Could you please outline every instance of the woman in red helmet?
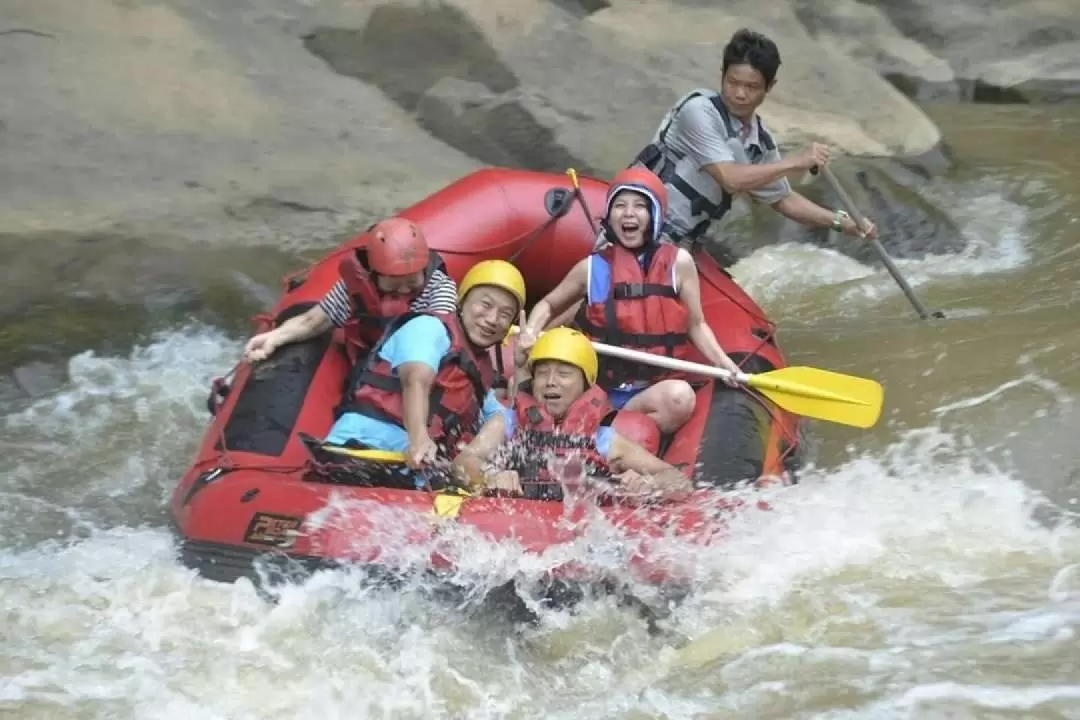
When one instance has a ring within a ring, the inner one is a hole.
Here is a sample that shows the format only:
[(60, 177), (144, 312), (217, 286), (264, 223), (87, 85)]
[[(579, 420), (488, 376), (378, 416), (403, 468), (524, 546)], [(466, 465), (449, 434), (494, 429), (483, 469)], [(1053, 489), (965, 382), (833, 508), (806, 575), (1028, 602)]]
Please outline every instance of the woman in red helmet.
[[(663, 238), (661, 232), (667, 208), (666, 187), (654, 173), (641, 168), (629, 168), (616, 175), (608, 191), (603, 230), (607, 243), (573, 267), (561, 283), (535, 306), (519, 339), (519, 353), (531, 346), (550, 320), (584, 299), (575, 321), (579, 328), (594, 340), (677, 358), (687, 359), (692, 345), (716, 366), (736, 372), (738, 368), (719, 345), (702, 312), (698, 271), (690, 254)], [(602, 362), (598, 383), (607, 391), (613, 407), (645, 413), (653, 419), (664, 433), (672, 433), (689, 419), (695, 406), (695, 394), (688, 382), (675, 374), (637, 363), (620, 362), (605, 358)]]
[(422, 231), (415, 223), (404, 218), (394, 217), (379, 222), (370, 230), (367, 246), (348, 254), (339, 265), (341, 277), (319, 304), (270, 331), (258, 334), (248, 341), (243, 358), (249, 362), (262, 361), (283, 345), (310, 339), (334, 327), (344, 327), (347, 349), (352, 363), (378, 340), (389, 321), (409, 311), (451, 313), (457, 311), (457, 286), (447, 273), (438, 254), (430, 250)]

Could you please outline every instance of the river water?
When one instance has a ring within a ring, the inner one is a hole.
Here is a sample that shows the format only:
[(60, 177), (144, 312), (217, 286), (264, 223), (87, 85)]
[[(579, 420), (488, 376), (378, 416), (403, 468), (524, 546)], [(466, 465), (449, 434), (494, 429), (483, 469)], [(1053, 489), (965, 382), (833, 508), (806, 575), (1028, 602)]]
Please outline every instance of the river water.
[[(365, 588), (349, 573), (324, 574), (268, 603), (247, 582), (226, 586), (205, 582), (177, 564), (166, 524), (165, 501), (202, 435), (207, 381), (235, 363), (243, 337), (240, 313), (261, 302), (222, 302), (233, 309), (185, 320), (149, 313), (134, 333), (130, 317), (116, 321), (137, 344), (101, 345), (64, 359), (67, 379), (32, 398), (6, 398), (0, 479), (0, 718), (343, 718), (500, 717), (685, 718), (1080, 718), (1080, 442), (1080, 300), (1080, 111), (1076, 108), (960, 106), (930, 109), (956, 151), (957, 168), (926, 191), (958, 220), (970, 244), (965, 254), (898, 263), (927, 305), (947, 312), (948, 321), (920, 322), (884, 271), (816, 247), (762, 248), (732, 270), (782, 328), (781, 340), (793, 361), (878, 378), (886, 387), (886, 413), (872, 431), (813, 425), (814, 459), (799, 486), (773, 492), (774, 511), (741, 514), (723, 548), (696, 557), (700, 586), (650, 634), (638, 615), (606, 598), (587, 600), (576, 613), (545, 611), (535, 626), (516, 626), (481, 607), (451, 608), (419, 586), (393, 590)], [(512, 572), (516, 558), (507, 547), (473, 547), (470, 579), (481, 588)]]

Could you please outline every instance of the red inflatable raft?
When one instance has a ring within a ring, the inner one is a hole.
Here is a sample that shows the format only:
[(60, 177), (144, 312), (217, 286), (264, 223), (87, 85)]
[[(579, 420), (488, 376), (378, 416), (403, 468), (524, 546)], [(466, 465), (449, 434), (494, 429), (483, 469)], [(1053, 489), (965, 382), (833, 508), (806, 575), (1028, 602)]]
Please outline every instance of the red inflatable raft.
[[(715, 501), (725, 490), (750, 479), (789, 478), (797, 463), (797, 419), (755, 395), (710, 381), (698, 391), (697, 409), (690, 421), (662, 446), (662, 457), (697, 479), (702, 489), (686, 502), (651, 507), (484, 497), (463, 497), (373, 485), (386, 465), (351, 483), (319, 469), (302, 437), (325, 437), (348, 370), (339, 333), (284, 347), (259, 366), (239, 365), (228, 393), (211, 393), (212, 420), (196, 458), (171, 497), (170, 512), (184, 563), (209, 578), (229, 582), (241, 577), (256, 579), (260, 557), (304, 569), (348, 563), (393, 571), (406, 555), (435, 571), (455, 564), (453, 553), (440, 550), (437, 536), (449, 523), (469, 528), (493, 541), (510, 540), (529, 552), (542, 553), (574, 541), (598, 522), (636, 542), (629, 565), (643, 581), (659, 583), (677, 582), (678, 569), (649, 551), (649, 538), (675, 533), (696, 542), (712, 542), (723, 523)], [(591, 252), (594, 235), (587, 212), (603, 208), (607, 184), (585, 177), (577, 194), (566, 176), (505, 169), (481, 169), (400, 213), (419, 224), (458, 282), (473, 264), (487, 258), (510, 259), (526, 277), (530, 306), (552, 289), (577, 261)], [(706, 253), (698, 253), (703, 305), (707, 319), (723, 348), (749, 373), (763, 372), (785, 366), (772, 326), (760, 309)], [(283, 296), (269, 315), (257, 319), (259, 332), (307, 310), (337, 282), (340, 255), (366, 243), (366, 233), (339, 248), (305, 272), (285, 279)], [(578, 577), (589, 570), (576, 561), (562, 562), (555, 572)]]

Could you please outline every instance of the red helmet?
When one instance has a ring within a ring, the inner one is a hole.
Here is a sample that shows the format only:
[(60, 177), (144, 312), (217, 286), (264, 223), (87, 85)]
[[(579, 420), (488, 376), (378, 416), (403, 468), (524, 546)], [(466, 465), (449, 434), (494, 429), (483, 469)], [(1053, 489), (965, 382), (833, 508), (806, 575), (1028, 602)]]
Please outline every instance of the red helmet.
[(422, 231), (415, 223), (404, 218), (394, 217), (378, 222), (370, 231), (367, 249), (368, 267), (374, 272), (389, 276), (402, 276), (423, 271), (428, 266), (430, 250)]
[(660, 235), (660, 230), (663, 226), (668, 206), (668, 194), (664, 184), (657, 175), (647, 169), (639, 167), (631, 167), (617, 173), (610, 184), (606, 202), (605, 219), (610, 215), (612, 205), (616, 195), (625, 190), (631, 190), (642, 193), (648, 197), (652, 205), (653, 241), (657, 240)]

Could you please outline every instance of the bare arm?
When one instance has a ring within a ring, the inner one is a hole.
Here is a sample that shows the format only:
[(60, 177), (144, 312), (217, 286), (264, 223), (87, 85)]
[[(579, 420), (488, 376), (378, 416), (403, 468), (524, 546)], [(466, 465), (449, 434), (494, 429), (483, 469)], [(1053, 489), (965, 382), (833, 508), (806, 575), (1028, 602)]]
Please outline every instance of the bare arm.
[(277, 347), (290, 343), (305, 341), (331, 329), (332, 323), (328, 315), (318, 304), (303, 313), (288, 320), (272, 332)]
[(566, 310), (551, 318), (546, 324), (544, 330), (567, 325), (573, 321), (579, 309), (584, 301), (584, 298), (571, 304)]
[(462, 482), (471, 490), (484, 486), (485, 480), (483, 465), (490, 460), (497, 449), (503, 442), (505, 433), (505, 423), (504, 416), (500, 413), (491, 417), (484, 424), (471, 442), (462, 449), (452, 463), (452, 467), (455, 478)]
[(675, 264), (679, 285), (679, 298), (689, 312), (689, 338), (696, 348), (715, 366), (729, 368), (734, 365), (718, 342), (712, 330), (706, 322), (701, 304), (700, 279), (696, 266), (690, 254), (681, 250)]
[[(832, 227), (836, 217), (836, 213), (818, 205), (798, 193), (791, 192), (790, 195), (772, 204), (775, 209), (787, 218), (805, 225), (821, 227)], [(862, 226), (845, 213), (840, 218), (840, 229), (845, 235), (864, 238), (870, 240), (877, 238), (877, 229), (873, 222), (864, 217)]]
[(409, 362), (398, 366), (398, 375), (402, 384), (403, 414), (404, 424), (411, 444), (418, 445), (420, 441), (428, 437), (428, 421), (430, 405), (430, 394), (436, 372), (424, 362)]
[(799, 193), (792, 191), (788, 196), (772, 205), (774, 209), (786, 217), (800, 224), (824, 228), (832, 227), (835, 217), (834, 212), (818, 205)]
[(608, 463), (614, 473), (632, 471), (651, 478), (651, 485), (666, 497), (674, 497), (688, 493), (693, 489), (692, 483), (680, 470), (647, 451), (639, 445), (615, 432), (609, 448)]
[(785, 158), (773, 163), (751, 164), (742, 164), (734, 162), (716, 162), (704, 166), (705, 171), (730, 194), (747, 192), (767, 186), (785, 177), (791, 173), (801, 171), (805, 162), (801, 155), (796, 157)]
[(534, 307), (527, 323), (528, 328), (536, 337), (545, 328), (553, 316), (563, 313), (575, 302), (585, 297), (587, 288), (588, 257), (577, 263), (556, 287)]

